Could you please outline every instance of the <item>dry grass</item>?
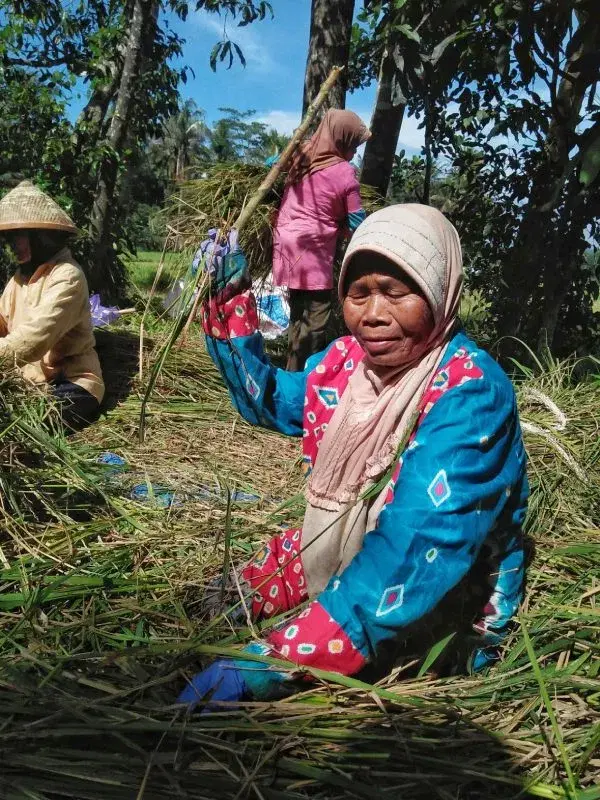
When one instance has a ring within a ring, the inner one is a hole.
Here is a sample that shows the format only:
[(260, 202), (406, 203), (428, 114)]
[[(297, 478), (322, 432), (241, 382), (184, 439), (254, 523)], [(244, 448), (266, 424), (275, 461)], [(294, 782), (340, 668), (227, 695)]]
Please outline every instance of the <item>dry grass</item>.
[[(110, 387), (117, 405), (99, 424), (28, 472), (29, 486), (48, 506), (42, 518), (31, 505), (12, 528), (5, 494), (0, 603), (1, 670), (0, 797), (51, 800), (62, 798), (261, 798), (277, 800), (386, 796), (411, 800), (522, 797), (598, 799), (600, 775), (600, 543), (598, 537), (600, 484), (599, 389), (592, 383), (573, 384), (567, 365), (552, 365), (541, 376), (525, 377), (519, 389), (523, 421), (534, 427), (526, 436), (534, 492), (527, 528), (536, 545), (522, 617), (528, 637), (517, 629), (508, 644), (503, 662), (484, 677), (406, 680), (397, 671), (375, 687), (331, 675), (319, 675), (314, 687), (282, 703), (247, 704), (239, 713), (188, 717), (169, 705), (182, 683), (182, 672), (247, 640), (249, 631), (233, 628), (226, 617), (209, 623), (203, 608), (204, 586), (222, 570), (226, 548), (239, 563), (282, 524), (302, 518), (297, 442), (247, 426), (233, 411), (196, 330), (171, 353), (150, 403), (145, 444), (136, 444), (141, 388), (136, 380), (136, 319), (131, 319), (118, 338), (105, 336), (104, 353), (116, 359)], [(35, 437), (15, 440), (14, 418), (28, 419), (37, 432), (40, 408), (13, 391), (7, 408), (5, 389), (0, 443), (4, 461), (20, 447), (22, 462)], [(186, 502), (164, 509), (130, 500), (130, 486), (148, 479), (177, 491)], [(252, 504), (193, 499), (196, 487), (215, 482), (259, 495)], [(108, 448), (126, 457), (130, 470), (119, 475), (99, 474), (94, 454)], [(568, 417), (565, 430), (556, 430), (557, 416), (531, 388), (550, 396)], [(155, 353), (164, 335), (164, 326), (150, 320)]]
[[(169, 242), (180, 247), (196, 247), (210, 227), (220, 229), (231, 225), (249, 199), (256, 191), (267, 173), (267, 169), (263, 167), (236, 163), (215, 164), (208, 170), (205, 178), (184, 183), (176, 195), (171, 198), (167, 213), (171, 230)], [(245, 253), (253, 276), (260, 277), (270, 273), (272, 262), (272, 226), (273, 216), (280, 204), (284, 188), (283, 176), (255, 212), (247, 225), (241, 233), (240, 242)], [(363, 186), (360, 191), (366, 211), (372, 211), (381, 205), (382, 201), (371, 187)]]

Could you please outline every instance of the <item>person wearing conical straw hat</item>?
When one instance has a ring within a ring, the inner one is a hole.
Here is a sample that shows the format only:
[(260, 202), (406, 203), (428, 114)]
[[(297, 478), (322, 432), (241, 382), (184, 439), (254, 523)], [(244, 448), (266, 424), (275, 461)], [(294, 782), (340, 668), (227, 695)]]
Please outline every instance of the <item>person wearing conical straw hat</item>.
[[(267, 699), (293, 689), (295, 679), (315, 670), (377, 680), (399, 651), (406, 671), (435, 659), (435, 672), (478, 671), (496, 661), (522, 597), (524, 570), (523, 524), (528, 494), (525, 454), (514, 389), (499, 365), (463, 332), (458, 319), (463, 280), (462, 255), (458, 232), (438, 209), (418, 204), (401, 204), (378, 210), (358, 227), (345, 254), (337, 291), (349, 333), (309, 360), (303, 373), (277, 369), (269, 360), (260, 334), (248, 271), (234, 231), (228, 238), (228, 253), (213, 247), (208, 269), (213, 292), (202, 308), (207, 348), (228, 387), (235, 406), (248, 421), (301, 439), (306, 481), (304, 522), (272, 537), (254, 559), (232, 576), (231, 606), (240, 606), (240, 594), (254, 620), (269, 620), (296, 610), (285, 622), (260, 630), (264, 640), (247, 645), (235, 659), (219, 659), (191, 678), (179, 701), (191, 705), (214, 700)], [(265, 657), (279, 661), (266, 670)]]
[(104, 385), (92, 328), (87, 281), (81, 268), (74, 259), (67, 245), (69, 240), (78, 230), (66, 212), (51, 198), (28, 181), (23, 181), (0, 200), (0, 234), (9, 244), (17, 263), (17, 269), (6, 286), (0, 300), (0, 359), (18, 367), (26, 379), (38, 385), (46, 384), (57, 401), (65, 427), (69, 431), (81, 429), (96, 418), (104, 393)]

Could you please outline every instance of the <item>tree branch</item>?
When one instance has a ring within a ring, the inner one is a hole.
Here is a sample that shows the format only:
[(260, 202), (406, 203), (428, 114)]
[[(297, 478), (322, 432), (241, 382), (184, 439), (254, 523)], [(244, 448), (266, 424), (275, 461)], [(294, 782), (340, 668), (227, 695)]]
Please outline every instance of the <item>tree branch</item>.
[(3, 61), (5, 66), (19, 66), (33, 68), (49, 68), (59, 66), (74, 66), (78, 64), (82, 67), (82, 63), (65, 55), (61, 55), (51, 59), (47, 58), (30, 59), (4, 56)]

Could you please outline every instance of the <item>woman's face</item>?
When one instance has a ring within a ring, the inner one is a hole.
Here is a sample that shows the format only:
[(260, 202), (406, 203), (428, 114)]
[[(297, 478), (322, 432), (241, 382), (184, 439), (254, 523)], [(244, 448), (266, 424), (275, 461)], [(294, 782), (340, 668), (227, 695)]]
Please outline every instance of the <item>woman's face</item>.
[(415, 360), (425, 351), (434, 327), (433, 314), (427, 301), (415, 284), (407, 277), (401, 277), (398, 268), (387, 259), (377, 254), (361, 252), (352, 258), (346, 280), (347, 289), (343, 305), (343, 313), (347, 327), (364, 349), (369, 366), (383, 372), (391, 368), (396, 368)]
[(31, 259), (31, 245), (29, 236), (26, 231), (18, 230), (10, 232), (7, 236), (8, 242), (14, 254), (16, 259), (19, 264), (27, 264)]

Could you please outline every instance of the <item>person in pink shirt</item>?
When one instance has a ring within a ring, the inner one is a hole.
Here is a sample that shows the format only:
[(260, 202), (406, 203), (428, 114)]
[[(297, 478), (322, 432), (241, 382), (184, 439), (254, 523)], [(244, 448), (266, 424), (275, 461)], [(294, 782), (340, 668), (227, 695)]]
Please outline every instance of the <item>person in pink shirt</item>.
[(276, 285), (288, 287), (290, 308), (289, 345), (287, 371), (302, 371), (308, 357), (326, 346), (326, 331), (332, 308), (333, 266), (338, 235), (344, 230), (352, 233), (364, 218), (358, 180), (350, 163), (358, 147), (370, 137), (370, 131), (357, 115), (349, 111), (333, 109), (328, 111), (314, 134), (299, 150), (291, 166), (274, 233), (273, 274)]

